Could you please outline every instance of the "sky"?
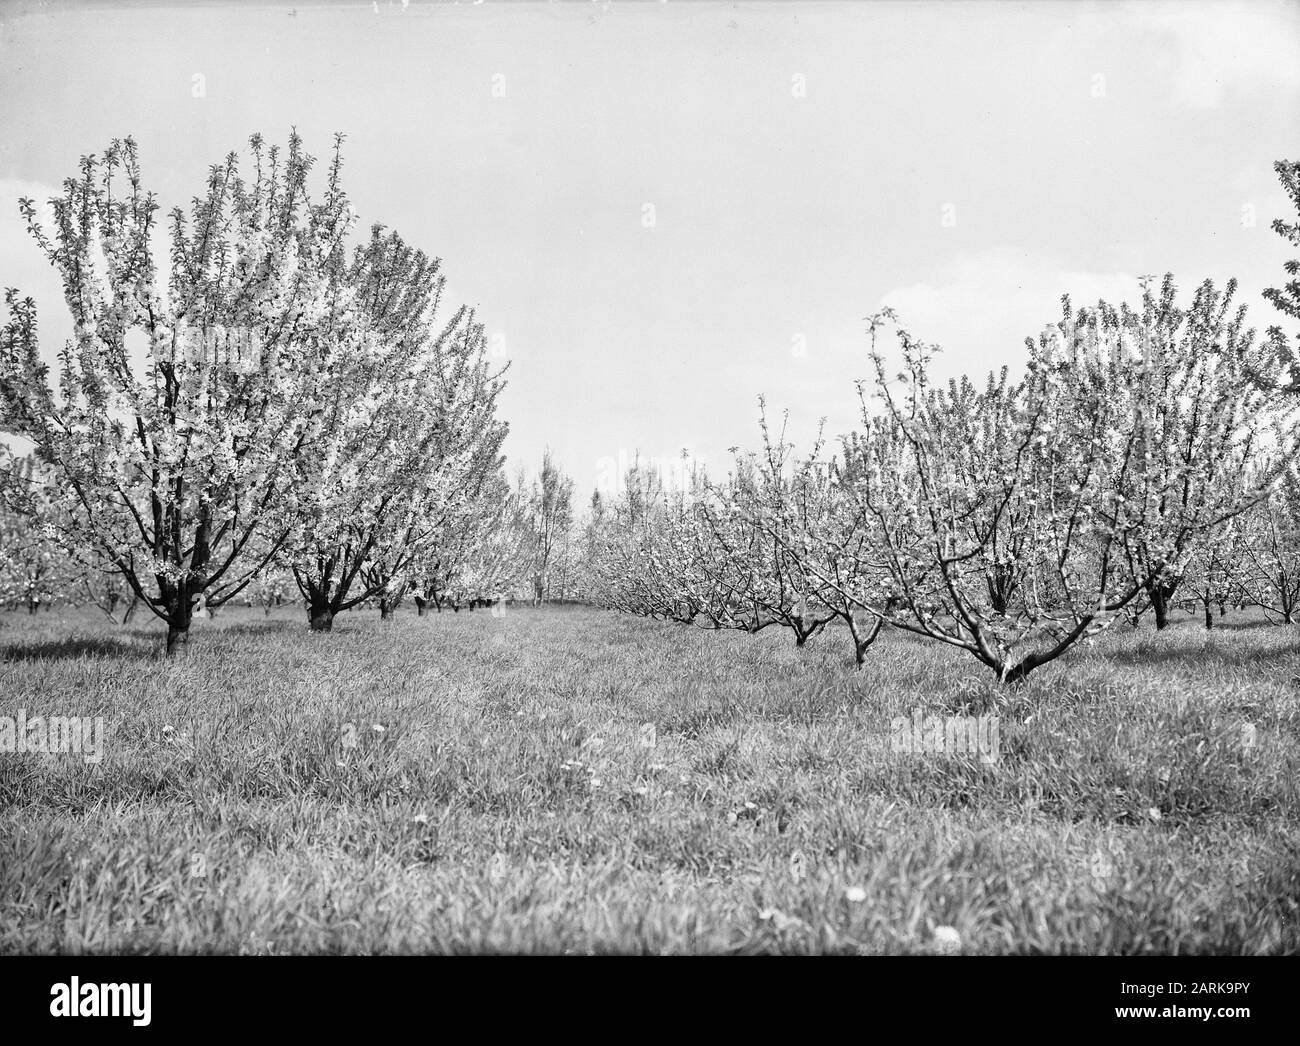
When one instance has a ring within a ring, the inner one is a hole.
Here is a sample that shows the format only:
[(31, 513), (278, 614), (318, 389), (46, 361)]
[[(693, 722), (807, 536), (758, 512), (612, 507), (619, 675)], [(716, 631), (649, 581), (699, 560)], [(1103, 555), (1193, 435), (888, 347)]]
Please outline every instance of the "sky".
[(512, 428), (505, 447), (511, 466), (536, 470), (547, 446), (585, 498), (635, 457), (671, 461), (685, 448), (715, 476), (726, 475), (731, 446), (757, 446), (760, 394), (774, 415), (788, 409), (790, 437), (807, 449), (822, 419), (831, 438), (856, 426), (860, 412), (855, 382), (870, 376), (865, 317), (889, 304), (913, 334), (941, 345), (940, 377), (1023, 362), (1025, 340), (1059, 317), (1062, 293), (1080, 303), (1137, 299), (1139, 275), (1174, 272), (1187, 299), (1200, 280), (1236, 278), (1258, 328), (1282, 321), (1260, 292), (1281, 282), (1289, 248), (1268, 226), (1291, 214), (1272, 162), (1300, 156), (1300, 5), (1246, 0), (1230, 3), (692, 2), (381, 2), (340, 4), (0, 3), (0, 284), (35, 296), (50, 358), (71, 331), (57, 281), (17, 219), (17, 198), (54, 196), (81, 156), (128, 134), (138, 140), (145, 183), (168, 209), (200, 192), (207, 168), (257, 132), (282, 143), (296, 126), (310, 152), (327, 157), (334, 132), (345, 132), (345, 186), (365, 225), (378, 220), (443, 261), (452, 300), (475, 305), (510, 379), (499, 409)]

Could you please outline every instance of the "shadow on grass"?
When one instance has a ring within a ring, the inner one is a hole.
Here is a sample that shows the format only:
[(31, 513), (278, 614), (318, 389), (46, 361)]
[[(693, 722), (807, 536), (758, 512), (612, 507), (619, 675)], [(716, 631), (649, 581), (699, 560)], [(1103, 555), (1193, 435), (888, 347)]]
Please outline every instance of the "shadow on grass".
[(59, 660), (92, 657), (146, 659), (157, 657), (160, 637), (151, 633), (135, 632), (132, 640), (110, 637), (71, 637), (66, 639), (24, 643), (16, 643), (0, 646), (0, 662), (23, 661), (43, 659)]
[(1189, 624), (1195, 623), (1200, 630), (1209, 634), (1220, 631), (1235, 632), (1277, 629), (1275, 630), (1296, 629), (1296, 623), (1287, 624), (1280, 619), (1274, 621), (1270, 621), (1261, 617), (1254, 618), (1220, 619), (1216, 617), (1213, 629), (1208, 630), (1204, 629), (1203, 621), (1189, 622)]
[(308, 627), (305, 621), (271, 618), (258, 621), (234, 624), (214, 629), (214, 634), (236, 636), (256, 636), (284, 632), (308, 632)]
[[(0, 644), (0, 663), (46, 659), (65, 660), (93, 657), (154, 660), (164, 656), (166, 628), (158, 621), (148, 626), (120, 626), (117, 635), (75, 635), (57, 639), (23, 640), (15, 638)], [(310, 634), (306, 622), (298, 618), (271, 618), (242, 622), (195, 622), (190, 633), (190, 651), (196, 652), (223, 645), (223, 640), (253, 639), (292, 634)], [(333, 635), (359, 633), (363, 629), (336, 624)]]
[[(1171, 617), (1166, 631), (1178, 634), (1194, 631), (1208, 635), (1220, 632), (1238, 632), (1260, 630), (1297, 628), (1296, 623), (1287, 624), (1279, 617), (1271, 622), (1261, 614), (1249, 610), (1244, 612), (1235, 612), (1225, 619), (1215, 615), (1213, 629), (1205, 629), (1203, 615), (1180, 615)], [(1116, 634), (1150, 637), (1158, 634), (1151, 619), (1147, 615), (1137, 629), (1118, 622), (1114, 627)]]
[(1107, 651), (1106, 659), (1114, 664), (1139, 667), (1155, 665), (1202, 664), (1209, 662), (1235, 667), (1253, 665), (1260, 666), (1295, 658), (1300, 652), (1300, 643), (1289, 643), (1278, 647), (1254, 651), (1241, 651), (1193, 646), (1163, 646), (1159, 648), (1140, 646), (1131, 650)]

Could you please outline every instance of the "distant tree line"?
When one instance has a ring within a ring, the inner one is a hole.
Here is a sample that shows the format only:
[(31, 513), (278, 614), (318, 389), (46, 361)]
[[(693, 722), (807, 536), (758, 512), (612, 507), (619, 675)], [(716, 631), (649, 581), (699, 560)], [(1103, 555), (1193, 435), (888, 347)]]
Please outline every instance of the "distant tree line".
[[(1181, 305), (1173, 278), (1143, 279), (1141, 301), (1076, 308), (1065, 297), (1061, 317), (1028, 343), (1025, 368), (937, 384), (930, 376), (935, 347), (911, 335), (887, 309), (869, 322), (872, 381), (859, 384), (862, 423), (828, 458), (821, 439), (801, 458), (761, 414), (761, 449), (738, 454), (731, 474), (716, 483), (701, 475), (670, 490), (652, 473), (633, 467), (622, 494), (593, 518), (587, 556), (594, 598), (614, 609), (711, 629), (789, 628), (799, 646), (837, 619), (847, 626), (858, 665), (885, 624), (964, 651), (1011, 683), (1121, 619), (1137, 625), (1148, 613), (1162, 630), (1178, 605), (1203, 611), (1206, 628), (1231, 607), (1259, 607), (1270, 620), (1291, 624), (1300, 614), (1300, 476), (1297, 472), (1300, 371), (1293, 337), (1275, 325), (1259, 336), (1230, 283), (1222, 291), (1207, 280)], [(1268, 291), (1267, 299), (1292, 319), (1300, 318), (1300, 260), (1291, 260), (1285, 287)], [(1278, 162), (1275, 170), (1300, 213), (1300, 163)], [(1300, 248), (1300, 224), (1276, 221), (1273, 228)]]

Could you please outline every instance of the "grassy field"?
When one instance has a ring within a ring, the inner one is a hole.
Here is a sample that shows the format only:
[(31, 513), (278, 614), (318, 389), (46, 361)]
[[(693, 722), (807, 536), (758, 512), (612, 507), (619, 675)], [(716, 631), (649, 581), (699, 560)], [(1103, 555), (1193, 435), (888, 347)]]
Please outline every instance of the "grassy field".
[[(233, 611), (196, 627), (193, 656), (176, 664), (159, 660), (160, 626), (142, 622), (123, 628), (78, 611), (0, 617), (0, 714), (105, 716), (106, 754), (97, 766), (76, 755), (0, 754), (0, 950), (7, 952), (388, 952), (919, 953), (958, 948), (967, 953), (1294, 953), (1300, 951), (1300, 639), (1294, 628), (1228, 627), (1209, 635), (1189, 621), (1158, 635), (1125, 626), (1035, 674), (1021, 689), (1000, 689), (971, 658), (887, 632), (855, 673), (846, 635), (828, 632), (797, 651), (787, 634), (719, 634), (574, 607), (378, 620), (376, 613), (344, 615), (332, 635), (310, 635), (300, 612)], [(997, 761), (891, 751), (890, 720), (916, 711), (999, 717)]]

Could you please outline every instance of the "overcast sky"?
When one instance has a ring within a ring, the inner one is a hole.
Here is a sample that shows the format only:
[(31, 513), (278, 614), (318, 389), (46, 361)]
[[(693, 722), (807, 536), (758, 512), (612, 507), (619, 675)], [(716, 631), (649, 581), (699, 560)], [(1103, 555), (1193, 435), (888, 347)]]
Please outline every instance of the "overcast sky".
[(1023, 359), (1023, 339), (1059, 316), (1058, 298), (1135, 297), (1137, 274), (1174, 271), (1188, 295), (1200, 279), (1236, 276), (1260, 328), (1280, 321), (1259, 291), (1280, 282), (1288, 248), (1267, 226), (1288, 209), (1270, 164), (1300, 155), (1300, 5), (1285, 3), (685, 3), (381, 3), (342, 5), (0, 5), (0, 283), (37, 296), (49, 355), (70, 331), (57, 284), (16, 220), (18, 196), (49, 197), (84, 152), (100, 152), (113, 136), (136, 136), (147, 183), (167, 208), (196, 194), (210, 165), (258, 131), (281, 142), (295, 124), (315, 154), (327, 155), (333, 131), (347, 132), (346, 186), (364, 221), (380, 220), (442, 260), (456, 299), (474, 304), (512, 365), (502, 411), (512, 427), (506, 453), (534, 470), (548, 444), (587, 497), (606, 458), (671, 456), (686, 446), (722, 476), (731, 445), (757, 443), (757, 396), (791, 412), (791, 433), (805, 446), (823, 415), (831, 435), (848, 430), (858, 416), (854, 379), (868, 376), (863, 316), (892, 303), (913, 333), (944, 345), (943, 372), (976, 372)]

